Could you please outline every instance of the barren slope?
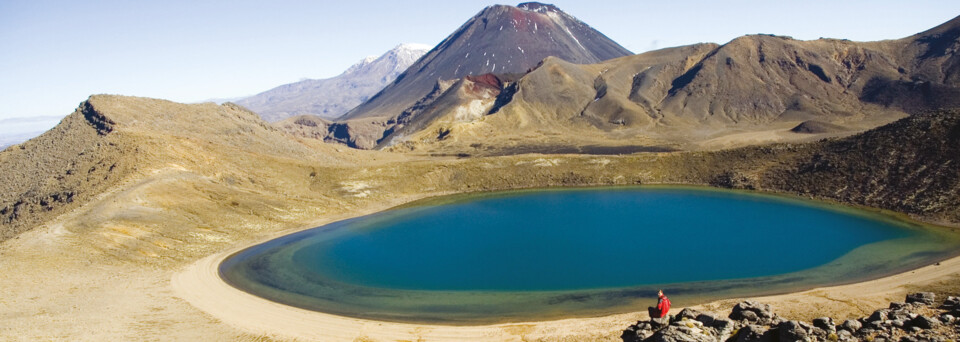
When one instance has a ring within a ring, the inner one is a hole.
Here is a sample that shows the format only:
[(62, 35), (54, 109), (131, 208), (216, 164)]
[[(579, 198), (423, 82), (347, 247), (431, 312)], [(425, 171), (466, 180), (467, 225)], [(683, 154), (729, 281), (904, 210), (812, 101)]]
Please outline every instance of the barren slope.
[[(472, 98), (453, 101), (441, 96), (426, 96), (418, 106), (431, 109), (428, 118), (396, 120), (398, 127), (387, 132), (394, 134), (381, 142), (380, 148), (467, 154), (497, 154), (524, 145), (539, 145), (542, 152), (598, 146), (618, 147), (639, 146), (685, 149), (714, 149), (775, 142), (798, 142), (854, 134), (929, 108), (951, 108), (960, 106), (960, 83), (957, 78), (957, 50), (960, 45), (960, 19), (955, 19), (933, 29), (901, 40), (863, 43), (832, 39), (799, 41), (786, 37), (763, 35), (743, 36), (723, 45), (702, 44), (650, 52), (583, 66), (550, 57), (514, 82), (500, 82), (500, 88), (487, 91), (498, 98), (478, 106)], [(823, 132), (806, 131), (801, 134), (790, 130), (812, 119), (832, 128)], [(466, 109), (479, 113), (466, 118), (461, 114)], [(405, 123), (420, 121), (416, 127), (402, 127)]]

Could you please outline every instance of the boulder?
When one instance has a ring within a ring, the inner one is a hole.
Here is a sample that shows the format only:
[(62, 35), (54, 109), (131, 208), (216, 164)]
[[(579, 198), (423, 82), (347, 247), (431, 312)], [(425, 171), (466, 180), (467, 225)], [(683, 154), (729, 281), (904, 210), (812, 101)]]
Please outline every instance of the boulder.
[(917, 292), (919, 293), (914, 293), (906, 295), (906, 303), (917, 303), (925, 305), (933, 305), (935, 301), (935, 294), (931, 292)]
[(917, 317), (910, 321), (910, 326), (915, 327), (922, 329), (932, 329), (940, 326), (940, 322), (933, 318), (927, 317), (922, 315), (918, 315)]
[(775, 329), (770, 329), (757, 325), (746, 325), (737, 332), (736, 338), (736, 342), (771, 342), (776, 340)]
[(856, 340), (852, 333), (852, 332), (845, 330), (839, 330), (836, 334), (838, 342), (839, 341), (852, 341)]
[(651, 318), (649, 322), (652, 330), (659, 330), (669, 325), (671, 321), (671, 316), (668, 315), (668, 316), (660, 318)]
[(751, 301), (745, 301), (735, 305), (729, 318), (736, 320), (743, 320), (743, 314), (746, 312), (753, 312), (758, 318), (765, 319), (770, 319), (774, 317), (772, 309), (769, 304), (763, 304)]
[(627, 342), (637, 342), (642, 341), (651, 335), (652, 335), (652, 331), (643, 329), (640, 329), (635, 325), (631, 326), (624, 330), (621, 336), (622, 341)]
[(827, 332), (836, 332), (836, 327), (832, 318), (828, 317), (821, 317), (813, 320), (813, 326), (822, 329)]
[(893, 310), (897, 310), (904, 309), (907, 305), (907, 303), (903, 302), (891, 302), (889, 306), (889, 309)]
[(712, 324), (709, 324), (710, 327), (714, 329), (717, 335), (719, 341), (726, 341), (738, 327), (733, 321), (725, 319), (715, 319)]
[(803, 328), (799, 322), (790, 320), (783, 322), (778, 325), (779, 335), (779, 341), (802, 341), (806, 338), (808, 333), (806, 329)]
[[(712, 342), (716, 341), (715, 338), (704, 330), (699, 328), (695, 325), (692, 327), (680, 324), (674, 324), (658, 331), (645, 341), (654, 342)], [(696, 321), (687, 321), (691, 323)]]
[(684, 309), (680, 311), (677, 315), (673, 317), (672, 321), (680, 321), (684, 319), (694, 320), (703, 313), (696, 310), (688, 308), (684, 308)]
[(878, 330), (871, 327), (862, 327), (861, 329), (857, 330), (856, 334), (859, 336), (864, 336), (869, 335), (877, 331)]
[(948, 296), (940, 307), (940, 309), (947, 310), (951, 310), (955, 309), (960, 308), (960, 298), (952, 296)]
[(704, 324), (706, 326), (713, 326), (717, 320), (715, 316), (707, 314), (703, 314), (701, 313), (694, 319)]
[(887, 315), (887, 319), (892, 320), (897, 320), (908, 321), (912, 319), (917, 315), (913, 313), (906, 310), (908, 309), (901, 309), (893, 311), (888, 311)]
[[(755, 323), (759, 322), (760, 318), (755, 312), (751, 311), (743, 311), (738, 315), (736, 316), (740, 319), (737, 320), (746, 321), (751, 323)], [(731, 315), (731, 318), (733, 318), (733, 315)]]
[(840, 329), (853, 333), (857, 332), (861, 327), (862, 329), (862, 325), (859, 321), (853, 320), (848, 320), (850, 319), (846, 320), (840, 325)]
[(880, 309), (875, 311), (864, 321), (872, 323), (875, 322), (882, 322), (887, 320), (888, 319), (888, 315), (890, 311), (889, 309)]
[(828, 339), (828, 336), (832, 335), (836, 336), (834, 332), (829, 332), (821, 328), (817, 327), (812, 327), (812, 328), (808, 330), (808, 335), (812, 336), (817, 338), (815, 340), (823, 341)]

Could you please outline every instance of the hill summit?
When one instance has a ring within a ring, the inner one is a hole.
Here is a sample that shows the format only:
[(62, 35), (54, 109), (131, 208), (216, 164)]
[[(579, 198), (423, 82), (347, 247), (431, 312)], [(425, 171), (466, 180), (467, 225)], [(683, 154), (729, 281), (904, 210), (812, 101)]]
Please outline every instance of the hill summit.
[(577, 64), (595, 63), (613, 58), (632, 55), (629, 51), (581, 21), (552, 5), (530, 2), (516, 6), (496, 5), (488, 7), (470, 19), (413, 65), (373, 98), (350, 111), (341, 119), (350, 119), (375, 117), (388, 118), (396, 116), (433, 90), (438, 80), (448, 80), (459, 79), (469, 75), (523, 73), (534, 67), (549, 55)]

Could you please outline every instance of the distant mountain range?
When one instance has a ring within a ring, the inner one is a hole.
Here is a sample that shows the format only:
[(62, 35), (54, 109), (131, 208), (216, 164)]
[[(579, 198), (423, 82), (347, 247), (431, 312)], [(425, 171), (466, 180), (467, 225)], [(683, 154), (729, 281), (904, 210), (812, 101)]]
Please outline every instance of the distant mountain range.
[(258, 94), (233, 101), (259, 114), (264, 120), (272, 122), (279, 121), (292, 116), (308, 114), (330, 119), (339, 117), (355, 106), (367, 100), (394, 80), (428, 50), (429, 46), (418, 44), (401, 44), (379, 57), (372, 56), (364, 59), (349, 68), (338, 76), (326, 79), (309, 79), (280, 86)]
[(25, 117), (9, 118), (0, 120), (0, 150), (15, 144), (21, 143), (37, 136), (57, 125), (64, 116), (40, 116), (38, 117)]
[(869, 42), (828, 39), (801, 41), (782, 36), (750, 34), (721, 45), (709, 43), (663, 49), (635, 55), (551, 4), (525, 3), (515, 7), (499, 5), (486, 8), (462, 26), (379, 93), (328, 125), (315, 119), (293, 118), (279, 124), (292, 133), (341, 143), (360, 148), (386, 148), (448, 154), (508, 154), (520, 152), (581, 151), (583, 146), (605, 149), (712, 149), (779, 141), (810, 141), (825, 137), (848, 135), (870, 129), (926, 109), (960, 107), (960, 17), (929, 30), (903, 39)]
[[(466, 77), (496, 73), (501, 81), (512, 75), (520, 76), (535, 67), (545, 58), (552, 56), (574, 63), (597, 63), (608, 59), (632, 55), (629, 51), (581, 21), (551, 5), (536, 3), (524, 3), (517, 6), (498, 5), (487, 7), (470, 19), (378, 93), (340, 118), (338, 124), (326, 127), (328, 131), (321, 135), (321, 126), (312, 129), (314, 136), (323, 136), (325, 140), (341, 142), (358, 148), (373, 148), (402, 121), (412, 119), (413, 112), (426, 101), (424, 97), (434, 96), (454, 85), (455, 81)], [(488, 96), (480, 100), (482, 107), (489, 107), (495, 99)], [(281, 124), (289, 127), (296, 118)]]

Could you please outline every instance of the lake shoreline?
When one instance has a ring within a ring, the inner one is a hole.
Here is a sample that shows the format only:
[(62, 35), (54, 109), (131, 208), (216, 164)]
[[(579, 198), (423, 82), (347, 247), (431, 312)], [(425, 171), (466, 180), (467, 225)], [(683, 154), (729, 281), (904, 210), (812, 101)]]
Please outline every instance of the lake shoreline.
[[(250, 247), (273, 239), (336, 221), (328, 220), (308, 227), (279, 233), (257, 242), (205, 257), (173, 275), (171, 285), (177, 296), (187, 301), (193, 306), (234, 327), (252, 334), (322, 340), (354, 340), (361, 337), (390, 340), (423, 338), (441, 341), (487, 341), (518, 340), (521, 335), (525, 337), (595, 336), (599, 338), (616, 337), (627, 326), (646, 317), (645, 308), (639, 308), (634, 312), (595, 317), (483, 325), (454, 325), (401, 323), (345, 317), (292, 307), (267, 300), (232, 287), (223, 280), (219, 273), (219, 264), (231, 255)], [(861, 316), (900, 298), (913, 287), (928, 285), (960, 272), (960, 257), (955, 256), (932, 265), (867, 281), (795, 292), (750, 298), (763, 302), (773, 304), (783, 316), (801, 318), (812, 311), (821, 316), (846, 317)], [(731, 298), (691, 306), (701, 310), (720, 312), (745, 298)], [(781, 196), (782, 194), (758, 192), (763, 195)], [(378, 209), (389, 209), (397, 206), (383, 206)], [(368, 210), (368, 214), (381, 210)], [(430, 199), (423, 198), (412, 202)]]

